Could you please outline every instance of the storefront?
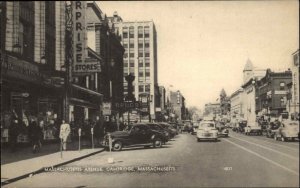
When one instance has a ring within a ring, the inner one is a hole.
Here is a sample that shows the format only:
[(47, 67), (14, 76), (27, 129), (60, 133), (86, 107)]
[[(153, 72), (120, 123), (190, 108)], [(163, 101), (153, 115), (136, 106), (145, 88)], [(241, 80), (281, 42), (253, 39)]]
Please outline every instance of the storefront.
[(58, 138), (58, 122), (62, 114), (62, 97), (63, 89), (62, 85), (58, 83), (54, 83), (52, 78), (40, 72), (39, 67), (35, 64), (7, 55), (4, 61), (1, 65), (1, 73), (2, 77), (1, 88), (1, 131), (1, 142), (9, 142), (8, 132), (13, 117), (19, 119), (18, 142), (29, 142), (28, 135), (28, 128), (30, 119), (35, 119), (38, 123), (42, 125), (44, 140), (52, 140)]
[(100, 120), (102, 116), (101, 111), (101, 106), (103, 98), (102, 94), (92, 90), (73, 84), (72, 84), (71, 88), (71, 92), (69, 100), (69, 121), (71, 125), (71, 133), (72, 137), (77, 137), (78, 135), (78, 128), (82, 128), (82, 136), (86, 136), (90, 134), (91, 123), (96, 122), (96, 118), (98, 115)]

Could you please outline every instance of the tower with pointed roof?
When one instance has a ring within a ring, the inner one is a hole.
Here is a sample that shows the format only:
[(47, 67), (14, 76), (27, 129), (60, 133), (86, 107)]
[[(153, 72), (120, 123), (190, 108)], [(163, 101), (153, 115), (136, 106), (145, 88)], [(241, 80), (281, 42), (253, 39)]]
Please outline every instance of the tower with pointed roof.
[(246, 83), (253, 75), (253, 68), (254, 68), (252, 63), (250, 59), (248, 57), (248, 59), (243, 70), (243, 82)]

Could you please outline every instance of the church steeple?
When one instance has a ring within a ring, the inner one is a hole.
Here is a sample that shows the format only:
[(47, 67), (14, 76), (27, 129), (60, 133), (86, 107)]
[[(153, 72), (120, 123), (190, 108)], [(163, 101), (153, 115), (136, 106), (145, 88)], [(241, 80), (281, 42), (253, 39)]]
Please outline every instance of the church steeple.
[(246, 83), (253, 75), (253, 71), (254, 67), (250, 59), (248, 58), (245, 65), (243, 72), (243, 82)]

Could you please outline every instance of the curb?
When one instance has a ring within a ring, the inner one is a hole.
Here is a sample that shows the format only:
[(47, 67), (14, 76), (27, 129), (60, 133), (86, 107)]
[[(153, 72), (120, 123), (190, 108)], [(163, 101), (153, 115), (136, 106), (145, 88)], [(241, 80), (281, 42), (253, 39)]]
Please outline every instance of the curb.
[(45, 171), (45, 168), (52, 168), (57, 167), (71, 163), (81, 159), (86, 158), (88, 157), (102, 152), (106, 150), (104, 148), (102, 149), (98, 150), (100, 151), (93, 152), (89, 154), (78, 157), (61, 163), (59, 163), (55, 165), (47, 167), (43, 167), (38, 170), (36, 170), (34, 171), (20, 176), (6, 180), (2, 182), (1, 183), (1, 187), (17, 181), (28, 177), (32, 175), (32, 176), (43, 172)]

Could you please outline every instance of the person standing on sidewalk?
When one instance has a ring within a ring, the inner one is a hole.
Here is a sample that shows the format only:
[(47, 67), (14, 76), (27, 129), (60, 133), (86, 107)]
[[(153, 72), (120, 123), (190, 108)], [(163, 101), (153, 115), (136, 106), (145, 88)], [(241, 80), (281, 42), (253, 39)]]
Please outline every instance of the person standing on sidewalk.
[(42, 134), (43, 134), (41, 126), (38, 125), (36, 120), (33, 118), (30, 119), (29, 128), (29, 137), (31, 141), (33, 149), (33, 153), (35, 153), (40, 147), (41, 149), (41, 144)]
[(64, 150), (66, 150), (67, 144), (67, 139), (70, 133), (70, 126), (69, 124), (64, 121), (66, 120), (62, 120), (62, 123), (60, 127), (60, 136), (59, 136), (61, 140), (62, 144), (63, 151)]
[(9, 130), (9, 140), (10, 144), (11, 152), (15, 152), (16, 150), (17, 144), (17, 140), (19, 133), (20, 128), (19, 127), (19, 120), (17, 118), (13, 118), (10, 125)]

